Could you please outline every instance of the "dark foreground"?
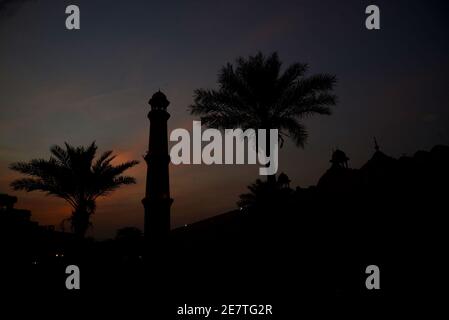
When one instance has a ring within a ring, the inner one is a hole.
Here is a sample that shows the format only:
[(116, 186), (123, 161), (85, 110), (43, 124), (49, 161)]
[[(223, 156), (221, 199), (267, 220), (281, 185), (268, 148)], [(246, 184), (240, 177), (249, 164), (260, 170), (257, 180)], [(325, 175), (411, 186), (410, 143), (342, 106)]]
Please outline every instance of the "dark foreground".
[[(55, 245), (50, 238), (35, 244), (26, 234), (19, 235), (2, 229), (2, 291), (31, 295), (34, 300), (51, 296), (69, 300), (76, 297), (103, 298), (112, 297), (119, 304), (111, 303), (107, 306), (110, 310), (131, 305), (144, 308), (147, 314), (160, 315), (157, 319), (201, 319), (205, 317), (177, 316), (178, 308), (186, 306), (210, 306), (218, 311), (224, 305), (272, 305), (273, 315), (251, 315), (246, 318), (275, 319), (299, 318), (305, 310), (333, 315), (359, 309), (369, 312), (385, 310), (406, 300), (408, 308), (422, 303), (424, 299), (438, 299), (445, 284), (447, 245), (447, 204), (448, 158), (445, 154), (421, 165), (414, 164), (405, 169), (387, 166), (380, 172), (377, 165), (374, 176), (357, 174), (353, 169), (331, 168), (315, 188), (293, 190), (286, 186), (262, 190), (255, 202), (250, 206), (172, 231), (169, 238), (155, 246), (157, 250), (148, 249), (141, 238), (127, 238), (101, 242), (69, 238)], [(371, 264), (380, 268), (380, 290), (368, 290), (365, 285), (366, 269)], [(80, 290), (68, 290), (65, 285), (67, 275), (64, 271), (69, 264), (80, 268)], [(208, 318), (237, 319), (246, 317), (216, 314)]]

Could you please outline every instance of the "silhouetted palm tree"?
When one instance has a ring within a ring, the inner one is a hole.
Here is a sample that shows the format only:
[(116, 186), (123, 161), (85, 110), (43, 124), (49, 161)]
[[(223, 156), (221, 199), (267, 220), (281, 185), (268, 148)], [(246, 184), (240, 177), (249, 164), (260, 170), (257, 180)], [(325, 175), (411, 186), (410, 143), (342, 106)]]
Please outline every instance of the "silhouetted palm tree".
[(96, 198), (107, 195), (122, 185), (135, 183), (135, 178), (121, 175), (126, 170), (136, 165), (139, 161), (129, 161), (115, 166), (110, 163), (115, 157), (111, 151), (104, 152), (95, 162), (97, 147), (94, 142), (86, 148), (82, 147), (73, 147), (66, 143), (64, 149), (59, 146), (54, 146), (50, 148), (52, 155), (49, 160), (39, 159), (34, 159), (28, 162), (20, 162), (11, 164), (9, 168), (32, 177), (14, 180), (11, 185), (14, 190), (39, 191), (62, 198), (72, 206), (73, 210), (70, 220), (73, 232), (80, 236), (84, 236), (90, 224), (90, 218), (96, 208)]
[[(330, 106), (336, 105), (336, 96), (331, 93), (337, 80), (335, 76), (327, 74), (319, 74), (306, 76), (307, 64), (293, 63), (281, 74), (281, 63), (276, 52), (267, 57), (260, 53), (245, 59), (241, 57), (237, 59), (235, 68), (230, 62), (222, 68), (218, 77), (219, 90), (197, 89), (194, 93), (194, 104), (189, 108), (192, 114), (201, 116), (202, 123), (209, 127), (224, 129), (229, 128), (278, 129), (281, 148), (286, 137), (292, 138), (297, 146), (303, 147), (307, 137), (307, 132), (301, 120), (314, 114), (323, 114), (327, 115), (331, 113)], [(267, 134), (266, 150), (270, 150), (269, 139)], [(268, 181), (275, 182), (275, 176), (269, 176)]]
[(278, 212), (280, 207), (287, 205), (294, 191), (288, 186), (289, 179), (288, 176), (282, 173), (274, 183), (258, 179), (253, 183), (248, 186), (250, 192), (239, 195), (240, 200), (236, 204), (241, 208), (253, 212), (263, 213)]

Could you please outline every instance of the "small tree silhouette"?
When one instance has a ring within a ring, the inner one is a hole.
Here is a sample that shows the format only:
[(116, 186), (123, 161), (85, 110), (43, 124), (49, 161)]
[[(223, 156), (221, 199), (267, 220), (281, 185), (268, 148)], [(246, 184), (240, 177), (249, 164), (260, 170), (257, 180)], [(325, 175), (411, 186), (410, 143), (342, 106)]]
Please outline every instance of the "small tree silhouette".
[(290, 180), (286, 174), (281, 173), (275, 182), (275, 183), (258, 179), (253, 183), (248, 186), (250, 192), (239, 195), (240, 200), (236, 203), (240, 208), (248, 210), (250, 212), (256, 212), (260, 214), (265, 214), (279, 211), (279, 209), (288, 205), (293, 191), (289, 186)]
[(73, 209), (70, 220), (73, 232), (83, 238), (90, 224), (90, 218), (96, 208), (96, 199), (101, 196), (105, 196), (123, 185), (135, 183), (135, 178), (121, 175), (126, 170), (136, 165), (139, 161), (130, 161), (114, 166), (110, 163), (115, 157), (111, 151), (104, 152), (95, 162), (94, 159), (98, 148), (94, 142), (86, 148), (82, 147), (74, 147), (66, 143), (64, 149), (56, 145), (50, 148), (52, 155), (49, 160), (39, 159), (34, 159), (28, 162), (20, 162), (11, 164), (10, 169), (32, 177), (19, 179), (12, 182), (11, 186), (14, 190), (39, 191), (45, 192), (49, 195), (57, 196), (67, 201)]
[[(330, 106), (336, 105), (336, 96), (331, 93), (337, 80), (335, 76), (327, 74), (318, 74), (306, 77), (307, 64), (297, 63), (292, 64), (281, 74), (281, 62), (276, 52), (267, 57), (260, 53), (247, 59), (241, 57), (237, 59), (235, 67), (229, 63), (220, 69), (218, 78), (219, 90), (197, 89), (194, 93), (194, 104), (189, 107), (192, 114), (201, 116), (201, 120), (206, 126), (223, 129), (228, 128), (278, 129), (281, 148), (286, 137), (292, 138), (297, 146), (303, 147), (307, 137), (307, 131), (301, 120), (314, 114), (323, 114), (327, 115), (331, 113)], [(269, 142), (269, 136), (267, 135), (266, 149), (267, 155), (270, 149)], [(274, 182), (276, 177), (268, 175), (268, 181)]]

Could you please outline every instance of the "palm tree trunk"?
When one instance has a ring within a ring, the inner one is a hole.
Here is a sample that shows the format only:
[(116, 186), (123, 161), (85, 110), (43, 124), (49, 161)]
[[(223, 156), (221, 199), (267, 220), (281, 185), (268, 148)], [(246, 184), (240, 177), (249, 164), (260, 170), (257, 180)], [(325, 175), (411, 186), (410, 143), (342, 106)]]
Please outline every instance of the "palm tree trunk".
[(84, 238), (88, 229), (89, 225), (90, 217), (90, 213), (85, 205), (80, 205), (80, 206), (76, 208), (76, 210), (72, 212), (71, 223), (72, 229), (75, 234), (76, 235), (81, 238)]

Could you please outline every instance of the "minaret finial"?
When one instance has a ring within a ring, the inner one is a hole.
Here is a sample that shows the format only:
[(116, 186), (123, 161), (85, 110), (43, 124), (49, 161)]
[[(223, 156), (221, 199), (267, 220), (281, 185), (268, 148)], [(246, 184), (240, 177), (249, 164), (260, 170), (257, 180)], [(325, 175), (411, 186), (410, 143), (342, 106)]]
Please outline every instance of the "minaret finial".
[(374, 137), (375, 150), (378, 151), (380, 150), (380, 148), (377, 141), (376, 137)]

